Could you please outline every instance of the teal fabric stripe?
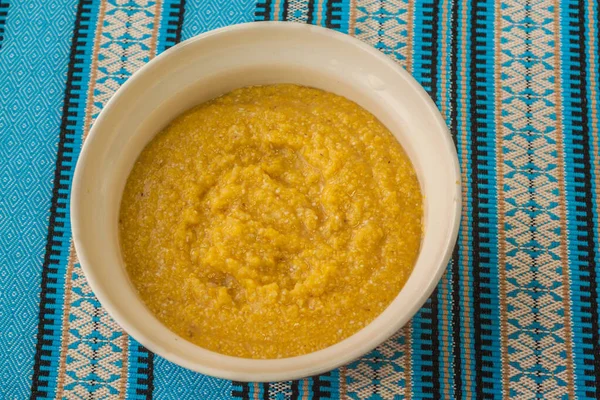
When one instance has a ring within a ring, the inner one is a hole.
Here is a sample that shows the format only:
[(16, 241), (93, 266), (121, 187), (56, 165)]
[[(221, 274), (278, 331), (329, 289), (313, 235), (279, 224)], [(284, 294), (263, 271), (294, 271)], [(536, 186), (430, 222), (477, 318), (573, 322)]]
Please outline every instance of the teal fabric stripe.
[[(284, 0), (282, 0), (280, 3), (280, 4), (277, 16), (276, 14), (275, 16), (275, 10), (273, 10), (273, 19), (281, 21), (285, 21), (285, 13), (287, 6), (288, 1)], [(274, 0), (276, 1), (278, 0)]]
[[(453, 324), (452, 315), (456, 311), (452, 309), (453, 302), (452, 295), (452, 280), (453, 274), (451, 261), (445, 272), (443, 280), (438, 287), (437, 294), (439, 304), (445, 304), (446, 309), (439, 307), (438, 312), (440, 343), (437, 350), (439, 356), (440, 393), (447, 393), (452, 398), (456, 398), (455, 391), (454, 375), (453, 374), (454, 369), (453, 332)], [(446, 313), (447, 321), (443, 318)], [(448, 347), (443, 346), (445, 341)]]
[(182, 21), (184, 16), (186, 1), (184, 0), (164, 0), (162, 6), (162, 10), (157, 40), (157, 55), (176, 44), (181, 40), (181, 35)]
[(433, 381), (433, 373), (434, 367), (433, 363), (434, 353), (436, 358), (438, 351), (433, 349), (432, 338), (432, 315), (431, 306), (432, 300), (430, 298), (419, 312), (415, 316), (412, 321), (413, 332), (412, 335), (412, 371), (413, 375), (412, 390), (411, 397), (422, 399), (436, 397), (432, 394), (440, 387), (438, 381)]
[(496, 166), (496, 134), (494, 105), (495, 101), (494, 29), (493, 31), (495, 5), (493, 0), (477, 0), (470, 4), (469, 14), (474, 16), (467, 28), (471, 35), (471, 40), (474, 46), (469, 46), (468, 51), (476, 54), (463, 54), (475, 62), (470, 68), (469, 75), (474, 78), (476, 84), (471, 88), (470, 107), (471, 116), (467, 116), (476, 132), (476, 137), (470, 142), (475, 146), (473, 150), (478, 160), (479, 187), (478, 200), (480, 219), (477, 229), (480, 241), (479, 254), (475, 254), (479, 259), (479, 292), (481, 308), (481, 349), (482, 355), (481, 372), (482, 376), (481, 383), (484, 396), (502, 397), (501, 377), (502, 373), (499, 296), (498, 263), (498, 217)]
[(339, 369), (323, 374), (319, 377), (320, 383), (318, 390), (321, 394), (322, 398), (334, 399), (338, 399), (340, 397), (339, 392), (339, 380), (340, 378), (339, 373)]
[(243, 382), (238, 382), (234, 381), (232, 383), (231, 398), (236, 399), (248, 399), (249, 397), (248, 395), (249, 391), (248, 384)]
[[(472, 290), (473, 268), (473, 243), (472, 229), (475, 228), (470, 224), (466, 233), (462, 226), (459, 232), (457, 247), (459, 251), (457, 262), (454, 269), (455, 279), (457, 280), (459, 293), (454, 296), (454, 300), (458, 301), (453, 312), (459, 314), (456, 320), (460, 323), (458, 329), (459, 335), (453, 338), (459, 342), (460, 353), (456, 354), (456, 346), (454, 357), (460, 359), (460, 376), (455, 378), (459, 378), (461, 382), (455, 382), (458, 393), (462, 398), (466, 398), (477, 395), (476, 389), (477, 357), (474, 346), (476, 332), (472, 317), (473, 307), (473, 294)], [(468, 79), (464, 87), (463, 78), (469, 76), (469, 66), (468, 62), (469, 48), (463, 53), (462, 42), (470, 39), (467, 27), (462, 26), (461, 16), (468, 5), (462, 4), (456, 6), (455, 16), (456, 20), (453, 34), (457, 35), (452, 52), (456, 55), (452, 56), (452, 63), (455, 69), (455, 75), (451, 78), (453, 87), (452, 95), (455, 99), (453, 107), (454, 120), (450, 124), (457, 146), (457, 152), (462, 169), (471, 170), (472, 137), (470, 127), (469, 93)], [(466, 180), (462, 182), (462, 189), (466, 194), (467, 202), (461, 206), (467, 211), (462, 214), (470, 220), (473, 218), (472, 189), (472, 179), (477, 179), (470, 174), (466, 174)], [(467, 29), (467, 37), (462, 36), (462, 29)], [(470, 312), (466, 312), (465, 302), (468, 306)], [(468, 114), (463, 116), (465, 106)], [(464, 280), (466, 275), (470, 281)]]
[(590, 312), (591, 307), (589, 257), (584, 241), (588, 220), (586, 213), (584, 185), (585, 186), (584, 146), (582, 134), (583, 118), (580, 110), (582, 105), (580, 97), (582, 88), (581, 75), (582, 66), (578, 54), (580, 49), (579, 36), (579, 27), (582, 20), (577, 12), (578, 4), (577, 0), (571, 0), (564, 3), (560, 10), (561, 14), (560, 18), (562, 63), (561, 77), (563, 104), (563, 128), (565, 153), (566, 191), (568, 222), (567, 236), (570, 258), (571, 304), (575, 395), (579, 398), (594, 398), (597, 394), (594, 388), (594, 367), (592, 323)]
[(126, 391), (126, 398), (134, 400), (145, 400), (150, 389), (149, 385), (152, 381), (151, 372), (149, 369), (148, 358), (148, 353), (138, 342), (131, 338), (129, 338), (128, 371), (128, 379)]
[[(436, 291), (437, 311), (438, 330), (440, 339), (437, 347), (432, 354), (438, 359), (439, 381), (439, 392), (441, 397), (446, 393), (455, 398), (454, 363), (453, 328), (460, 330), (460, 325), (455, 327), (454, 314), (459, 310), (460, 304), (454, 304), (453, 291), (453, 279), (461, 279), (455, 275), (452, 266), (459, 261), (457, 247), (453, 254), (453, 259), (447, 267), (445, 278), (439, 283)], [(449, 127), (454, 116), (451, 111), (455, 107), (452, 95), (456, 93), (455, 86), (456, 80), (453, 74), (452, 64), (453, 47), (454, 41), (458, 40), (454, 31), (458, 22), (456, 16), (451, 12), (454, 8), (452, 0), (440, 0), (437, 18), (441, 22), (438, 35), (434, 39), (441, 47), (445, 39), (446, 52), (442, 50), (437, 53), (436, 62), (440, 69), (440, 75), (444, 74), (447, 78), (444, 85), (440, 82), (439, 91), (445, 93), (446, 103), (444, 108), (440, 107), (444, 101), (441, 97), (437, 99), (437, 104)], [(441, 69), (444, 64), (446, 69)], [(459, 238), (463, 236), (460, 232)]]
[[(306, 396), (311, 396), (310, 395), (310, 391), (306, 391), (304, 386), (305, 386), (302, 381), (298, 381), (298, 386), (297, 384), (298, 391), (298, 395), (297, 399), (303, 399), (305, 398), (304, 396), (306, 392)], [(307, 397), (309, 398), (311, 397)]]
[[(276, 20), (281, 20), (279, 16), (280, 15), (275, 15), (276, 13), (276, 9), (275, 11), (274, 3), (278, 0), (267, 0), (267, 2), (269, 5), (269, 12), (267, 20), (273, 21)], [(281, 7), (278, 8), (281, 10)]]
[[(600, 56), (598, 45), (600, 40), (599, 25), (596, 19), (600, 18), (597, 1), (586, 1), (579, 4), (580, 13), (585, 17), (581, 20), (585, 28), (585, 71), (586, 80), (584, 81), (586, 98), (583, 109), (584, 114), (584, 127), (587, 127), (589, 161), (590, 165), (588, 181), (590, 185), (589, 189), (590, 197), (588, 207), (588, 215), (593, 216), (588, 226), (591, 247), (590, 268), (590, 286), (592, 330), (592, 335), (594, 362), (594, 383), (596, 396), (600, 398), (600, 260), (600, 251), (598, 231), (600, 222), (597, 210), (599, 200), (597, 195), (598, 175), (595, 169), (595, 164), (600, 156), (600, 150), (597, 149), (598, 145), (600, 125), (598, 121), (598, 114), (600, 107), (598, 100), (598, 82), (600, 71), (598, 60)], [(594, 35), (589, 28), (589, 23), (594, 23)], [(595, 83), (591, 82), (594, 77)]]
[[(5, 394), (7, 398), (25, 398), (29, 397), (36, 350), (36, 338), (39, 316), (39, 289), (47, 235), (48, 219), (52, 193), (52, 183), (61, 119), (61, 108), (64, 97), (73, 25), (77, 2), (72, 0), (58, 4), (40, 3), (34, 1), (0, 2), (0, 28), (3, 32), (0, 53), (0, 149), (0, 215), (0, 274), (2, 282), (0, 293), (0, 324), (2, 332), (0, 346), (0, 395)], [(32, 6), (40, 13), (36, 19), (30, 18)], [(52, 350), (52, 344), (39, 343), (46, 352)], [(52, 25), (57, 19), (65, 22), (60, 26)], [(56, 373), (47, 369), (50, 379)], [(57, 277), (48, 277), (51, 285)], [(44, 354), (44, 364), (51, 360)], [(49, 323), (54, 326), (56, 322), (50, 318)]]
[(326, 24), (326, 4), (327, 0), (314, 0), (315, 7), (314, 10), (314, 18), (312, 22), (312, 23), (316, 25), (325, 26)]
[[(434, 347), (434, 342), (439, 339), (434, 331), (434, 315), (437, 320), (437, 312), (438, 294), (437, 290), (412, 320), (412, 371), (413, 377), (411, 398), (439, 398), (439, 379), (433, 379), (435, 375), (439, 376), (439, 364), (437, 343)], [(438, 89), (437, 74), (438, 54), (437, 50), (439, 22), (439, 0), (427, 0), (422, 2), (414, 2), (414, 36), (413, 75), (429, 93), (433, 99), (437, 100)], [(435, 331), (437, 331), (437, 322), (435, 320)]]
[(248, 393), (248, 399), (255, 399), (260, 398), (258, 395), (256, 386), (258, 386), (256, 384), (252, 383), (247, 383)]
[[(600, 239), (598, 235), (600, 220), (598, 213), (598, 205), (600, 200), (597, 195), (598, 185), (600, 177), (594, 166), (600, 162), (600, 142), (600, 66), (600, 5), (597, 0), (586, 0), (586, 38), (588, 44), (586, 54), (588, 54), (587, 71), (587, 83), (588, 119), (590, 128), (590, 147), (591, 165), (590, 174), (591, 192), (593, 196), (592, 208), (594, 227), (594, 242), (596, 246), (594, 265), (593, 266), (596, 270), (595, 276), (596, 280), (595, 284), (596, 290), (594, 294), (596, 301), (596, 320), (600, 315), (600, 246), (598, 246)], [(600, 375), (600, 355), (597, 355), (595, 361), (595, 373)], [(600, 323), (597, 323), (595, 340), (600, 342)], [(596, 377), (596, 392), (600, 397), (600, 377)], [(594, 32), (590, 32), (589, 25), (590, 21), (594, 27)]]
[[(349, 33), (349, 25), (351, 5), (351, 0), (340, 0), (339, 3), (340, 10), (339, 12), (339, 22), (340, 26), (336, 29), (344, 33)], [(337, 11), (333, 14), (336, 16), (338, 15)]]
[(414, 30), (413, 67), (412, 76), (431, 94), (432, 92), (432, 71), (431, 71), (433, 36), (433, 4), (432, 0), (427, 0), (422, 2), (415, 2), (414, 7)]
[(259, 0), (256, 5), (255, 17), (255, 21), (266, 21), (271, 20), (271, 13), (270, 0)]

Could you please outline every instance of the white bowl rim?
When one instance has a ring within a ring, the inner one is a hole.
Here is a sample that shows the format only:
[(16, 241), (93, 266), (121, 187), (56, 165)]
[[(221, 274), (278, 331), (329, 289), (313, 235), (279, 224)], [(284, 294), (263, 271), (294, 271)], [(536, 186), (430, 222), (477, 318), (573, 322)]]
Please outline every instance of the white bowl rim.
[[(73, 178), (70, 203), (73, 240), (81, 267), (91, 288), (101, 304), (115, 321), (128, 333), (150, 351), (174, 363), (198, 372), (220, 378), (243, 381), (270, 382), (297, 379), (326, 372), (348, 363), (364, 355), (389, 338), (411, 319), (431, 295), (445, 270), (457, 239), (460, 221), (461, 203), (461, 177), (457, 152), (445, 122), (437, 107), (426, 92), (412, 76), (387, 56), (369, 45), (351, 36), (329, 29), (300, 23), (268, 21), (244, 23), (221, 28), (204, 33), (186, 40), (157, 56), (134, 73), (117, 91), (106, 104), (91, 129), (81, 151)], [(369, 53), (380, 62), (396, 70), (406, 81), (425, 105), (442, 131), (440, 137), (454, 164), (452, 173), (455, 179), (454, 206), (449, 219), (451, 224), (450, 233), (446, 239), (444, 251), (434, 272), (431, 276), (420, 297), (403, 317), (395, 321), (373, 340), (349, 349), (343, 353), (333, 350), (351, 338), (359, 336), (362, 330), (341, 342), (319, 351), (300, 356), (281, 359), (257, 360), (227, 356), (202, 349), (206, 352), (216, 354), (231, 365), (241, 364), (252, 367), (257, 372), (245, 373), (194, 362), (167, 351), (159, 346), (142, 330), (131, 324), (96, 280), (96, 276), (84, 244), (79, 239), (82, 228), (78, 216), (81, 212), (80, 207), (80, 193), (83, 188), (83, 178), (80, 165), (85, 163), (91, 149), (89, 145), (91, 137), (97, 133), (106, 115), (111, 112), (112, 106), (134, 83), (139, 80), (158, 63), (186, 45), (228, 32), (261, 29), (265, 27), (275, 27), (286, 29), (309, 30), (351, 45)], [(335, 356), (327, 358), (320, 357), (323, 362), (319, 365), (297, 369), (289, 368), (290, 363), (315, 356), (316, 354)], [(260, 369), (268, 364), (278, 372), (265, 372)]]

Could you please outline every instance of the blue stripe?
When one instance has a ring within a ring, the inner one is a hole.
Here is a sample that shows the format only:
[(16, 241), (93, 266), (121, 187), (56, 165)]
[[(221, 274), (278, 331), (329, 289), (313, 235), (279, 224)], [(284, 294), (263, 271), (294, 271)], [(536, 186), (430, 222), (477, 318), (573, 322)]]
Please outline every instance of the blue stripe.
[[(433, 398), (434, 389), (439, 386), (439, 382), (433, 382), (434, 354), (436, 358), (440, 349), (433, 349), (433, 331), (432, 298), (428, 299), (424, 306), (415, 316), (412, 321), (411, 361), (412, 365), (412, 398)], [(439, 39), (434, 24), (434, 19), (440, 18), (434, 5), (434, 1), (428, 0), (414, 3), (414, 34), (413, 77), (436, 99), (437, 87), (434, 79), (436, 72), (433, 67), (433, 63), (438, 64), (432, 57), (437, 57), (437, 52), (433, 53), (433, 47)], [(433, 297), (438, 295), (435, 291)]]
[[(454, 370), (453, 343), (453, 329), (460, 329), (460, 327), (454, 327), (453, 315), (458, 310), (459, 304), (453, 307), (453, 273), (452, 266), (461, 260), (457, 258), (450, 262), (445, 272), (445, 278), (438, 284), (437, 299), (440, 306), (437, 311), (437, 317), (440, 335), (440, 340), (434, 356), (438, 358), (440, 394), (448, 393), (451, 397), (455, 396)], [(444, 118), (451, 127), (452, 118), (451, 111), (453, 106), (452, 95), (452, 85), (457, 83), (451, 75), (452, 71), (452, 46), (453, 40), (459, 40), (453, 36), (453, 28), (457, 21), (453, 23), (452, 4), (451, 0), (441, 0), (438, 18), (441, 22), (439, 34), (434, 40), (438, 41), (441, 47), (443, 37), (447, 37), (446, 46), (447, 52), (439, 51), (437, 55), (437, 65), (441, 66), (444, 61), (447, 69), (440, 72), (447, 76), (445, 85), (439, 89), (445, 93), (446, 101)], [(442, 99), (437, 99), (438, 107), (442, 113)], [(447, 20), (443, 19), (444, 10), (447, 10)], [(444, 322), (444, 312), (447, 316), (447, 323)], [(443, 343), (447, 343), (450, 347), (446, 348)], [(457, 257), (456, 248), (453, 257)], [(443, 360), (448, 357), (448, 364)], [(446, 353), (452, 356), (445, 357)], [(463, 236), (459, 231), (459, 237)], [(444, 297), (444, 291), (448, 292)]]
[[(277, 20), (279, 16), (276, 16), (275, 13), (275, 9), (274, 5), (277, 0), (269, 0), (266, 2), (270, 3), (270, 11), (268, 20), (272, 21)], [(281, 7), (280, 8), (281, 10)]]
[[(495, 15), (489, 10), (496, 10), (494, 0), (481, 0), (469, 4), (468, 15), (475, 15), (476, 19), (469, 19), (471, 26), (467, 26), (468, 31), (475, 33), (470, 36), (475, 46), (468, 46), (467, 53), (460, 56), (470, 58), (473, 49), (479, 53), (475, 55), (475, 71), (463, 71), (468, 74), (474, 74), (477, 83), (467, 93), (471, 105), (476, 103), (476, 110), (471, 107), (467, 122), (476, 124), (477, 138), (469, 141), (476, 147), (471, 151), (476, 152), (478, 163), (478, 194), (479, 226), (473, 228), (478, 230), (479, 242), (478, 266), (479, 270), (480, 323), (481, 345), (481, 390), (485, 396), (502, 397), (502, 375), (499, 294), (497, 227), (498, 226), (497, 183), (495, 167), (497, 163), (496, 155), (496, 130), (494, 117), (495, 91), (494, 83), (495, 75), (494, 63), (495, 45), (493, 28)], [(470, 96), (477, 96), (475, 102)], [(488, 102), (479, 101), (484, 97)], [(467, 170), (472, 170), (470, 165)]]
[[(284, 0), (283, 0), (279, 2), (279, 12), (277, 16), (276, 15), (276, 19), (280, 21), (284, 21)], [(278, 1), (279, 0), (274, 0), (274, 2)]]
[[(475, 346), (477, 331), (472, 315), (475, 306), (473, 297), (474, 263), (474, 258), (480, 256), (473, 251), (473, 229), (478, 229), (473, 224), (472, 184), (474, 176), (467, 174), (466, 179), (461, 185), (465, 194), (466, 202), (463, 206), (465, 216), (470, 224), (466, 233), (461, 227), (458, 240), (462, 244), (466, 234), (467, 248), (460, 248), (458, 269), (455, 270), (460, 272), (459, 283), (460, 293), (458, 297), (461, 303), (454, 312), (460, 312), (460, 347), (461, 351), (460, 355), (462, 368), (461, 379), (462, 397), (469, 393), (475, 396), (477, 392), (476, 377), (481, 372), (477, 370), (478, 359)], [(461, 162), (461, 169), (472, 170), (472, 155), (473, 149), (471, 124), (470, 123), (471, 115), (469, 91), (475, 89), (469, 87), (470, 67), (470, 46), (466, 46), (466, 53), (463, 52), (462, 40), (468, 40), (461, 37), (457, 40), (456, 91), (457, 100), (456, 107), (457, 129), (456, 133), (458, 143), (457, 148), (458, 157)], [(465, 302), (469, 307), (468, 320), (465, 320)], [(461, 85), (463, 76), (467, 76), (467, 88)], [(462, 15), (464, 5), (460, 5), (458, 10), (459, 20)], [(467, 27), (459, 26), (459, 32), (465, 29), (469, 32), (470, 26), (467, 22)], [(465, 262), (465, 257), (467, 258), (466, 267), (467, 272), (463, 273)], [(463, 107), (467, 107), (467, 115), (463, 115)], [(465, 132), (464, 144), (462, 140), (462, 132)], [(467, 6), (467, 15), (470, 15), (470, 7)], [(469, 282), (465, 281), (464, 275), (468, 276)], [(465, 122), (464, 127), (461, 123), (464, 117)], [(471, 366), (470, 370), (465, 369), (467, 365)], [(468, 353), (464, 349), (468, 349)]]
[(590, 351), (593, 347), (591, 330), (592, 326), (589, 309), (591, 305), (588, 295), (590, 288), (590, 274), (588, 268), (589, 262), (583, 241), (587, 225), (584, 199), (581, 195), (584, 191), (583, 179), (585, 178), (582, 154), (583, 150), (581, 128), (583, 121), (580, 113), (581, 105), (578, 99), (580, 95), (580, 73), (582, 66), (577, 58), (578, 44), (578, 31), (581, 21), (577, 13), (577, 0), (570, 0), (560, 9), (561, 39), (562, 65), (561, 76), (564, 117), (563, 126), (565, 161), (565, 184), (568, 217), (567, 238), (570, 257), (571, 307), (575, 395), (579, 398), (593, 398), (595, 394), (593, 376), (593, 356)]
[(340, 376), (339, 369), (336, 369), (327, 374), (322, 375), (321, 378), (322, 381), (328, 385), (324, 385), (323, 391), (328, 394), (329, 398), (333, 399), (337, 399), (340, 397), (339, 384)]
[[(445, 308), (439, 306), (438, 313), (440, 340), (437, 351), (440, 368), (440, 393), (449, 393), (451, 398), (455, 398), (454, 384), (453, 379), (453, 369), (454, 365), (452, 357), (448, 357), (448, 365), (444, 359), (446, 353), (453, 355), (452, 342), (453, 344), (452, 334), (452, 316), (453, 312), (452, 305), (452, 264), (450, 263), (447, 267), (442, 281), (439, 285), (437, 290), (438, 302), (443, 305), (445, 304)], [(444, 322), (444, 312), (448, 315), (447, 323)], [(444, 279), (448, 287), (444, 290)], [(448, 348), (444, 347), (444, 343), (450, 344)], [(444, 296), (444, 291), (448, 292)]]
[(270, 20), (270, 0), (258, 0), (256, 4), (255, 17), (255, 21), (263, 21)]
[(423, 86), (425, 90), (431, 93), (431, 61), (432, 53), (430, 47), (424, 47), (422, 43), (432, 43), (433, 39), (431, 26), (433, 18), (431, 14), (431, 10), (432, 4), (431, 0), (420, 2), (415, 2), (414, 7), (414, 42), (413, 69), (412, 74), (415, 79)]
[[(432, 355), (438, 352), (433, 350), (432, 341), (432, 332), (431, 327), (432, 323), (431, 306), (431, 297), (419, 312), (415, 316), (412, 321), (412, 325), (413, 329), (412, 334), (412, 372), (413, 376), (412, 389), (412, 397), (420, 399), (433, 397), (434, 384), (432, 374), (433, 364), (432, 359)], [(440, 385), (436, 381), (435, 386)]]
[(338, 14), (336, 11), (334, 14), (337, 18), (338, 22), (340, 26), (337, 30), (344, 33), (349, 33), (349, 23), (351, 8), (351, 0), (342, 0), (338, 3), (341, 10), (338, 18)]
[(146, 393), (149, 391), (149, 387), (148, 360), (143, 357), (148, 355), (148, 353), (138, 342), (131, 338), (129, 338), (128, 371), (128, 379), (126, 391), (126, 398), (136, 400), (145, 400), (147, 397)]
[(185, 1), (179, 0), (164, 0), (162, 6), (160, 23), (157, 36), (157, 55), (176, 44), (181, 39), (177, 37), (177, 29), (183, 14), (182, 9), (185, 9)]
[[(327, 18), (326, 13), (326, 8), (327, 10), (326, 4), (328, 0), (315, 0), (315, 15), (319, 15), (320, 17), (320, 24), (318, 25), (325, 27), (326, 25)], [(315, 18), (314, 23), (315, 25), (319, 19)]]
[[(585, 29), (587, 43), (590, 43), (586, 52), (589, 58), (587, 66), (589, 70), (586, 76), (590, 77), (593, 72), (595, 75), (595, 87), (592, 88), (592, 83), (590, 78), (585, 84), (590, 88), (587, 92), (588, 100), (588, 118), (590, 129), (590, 158), (593, 166), (598, 162), (600, 154), (594, 151), (594, 142), (599, 140), (600, 122), (597, 121), (600, 116), (600, 10), (600, 6), (597, 0), (587, 0), (586, 8)], [(600, 178), (596, 173), (595, 168), (590, 168), (590, 177), (592, 200), (593, 227), (594, 241), (596, 248), (594, 264), (591, 268), (596, 268), (596, 291), (594, 294), (596, 298), (596, 317), (600, 316), (600, 250), (598, 232), (600, 221), (600, 217), (598, 211), (597, 183)], [(596, 367), (596, 373), (600, 373), (600, 354), (597, 354), (595, 359)], [(590, 20), (594, 25), (595, 30), (595, 34), (592, 38), (592, 34), (588, 28)], [(600, 320), (597, 324), (596, 338), (600, 341)], [(595, 111), (596, 121), (596, 127), (593, 126), (594, 122), (591, 115)], [(596, 393), (600, 397), (600, 387), (596, 387)], [(591, 62), (593, 58), (595, 68), (592, 72)], [(596, 385), (600, 384), (600, 378), (596, 377)], [(591, 51), (591, 42), (594, 46), (594, 52)], [(587, 5), (591, 5), (591, 15)], [(597, 132), (594, 136), (593, 128)], [(596, 108), (592, 109), (595, 102)]]

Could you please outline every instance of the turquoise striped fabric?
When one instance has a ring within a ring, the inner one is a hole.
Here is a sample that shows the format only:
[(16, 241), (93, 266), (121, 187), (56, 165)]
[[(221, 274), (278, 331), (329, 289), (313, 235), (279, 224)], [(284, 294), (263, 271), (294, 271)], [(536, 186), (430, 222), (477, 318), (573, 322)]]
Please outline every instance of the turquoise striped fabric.
[[(499, 398), (600, 399), (600, 121), (600, 6), (596, 0), (215, 0), (0, 0), (0, 398), (4, 399), (312, 399), (402, 399)], [(185, 39), (219, 27), (245, 22), (269, 20), (292, 21), (323, 26), (349, 34), (375, 47), (408, 70), (425, 87), (447, 121), (459, 155), (463, 186), (462, 224), (453, 257), (436, 291), (406, 327), (367, 356), (329, 373), (297, 381), (258, 384), (226, 381), (191, 372), (156, 356), (128, 336), (103, 309), (86, 282), (72, 244), (69, 204), (72, 175), (83, 141), (106, 102), (133, 73), (152, 58)]]

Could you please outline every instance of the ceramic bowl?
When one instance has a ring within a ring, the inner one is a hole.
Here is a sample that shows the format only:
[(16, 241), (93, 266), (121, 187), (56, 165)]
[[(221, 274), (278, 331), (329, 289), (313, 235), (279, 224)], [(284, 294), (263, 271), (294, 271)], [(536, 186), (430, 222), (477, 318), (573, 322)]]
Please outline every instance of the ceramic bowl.
[[(295, 379), (328, 371), (360, 357), (390, 337), (410, 319), (430, 296), (446, 267), (456, 240), (460, 215), (460, 176), (456, 151), (446, 126), (437, 108), (419, 84), (394, 61), (371, 47), (349, 36), (328, 29), (292, 23), (262, 22), (232, 26), (202, 34), (179, 44), (154, 59), (138, 71), (117, 91), (96, 120), (83, 147), (75, 172), (71, 200), (71, 215), (75, 247), (87, 279), (102, 305), (123, 329), (151, 351), (181, 366), (212, 376), (242, 381), (274, 381)], [(263, 360), (237, 358), (206, 350), (181, 338), (161, 324), (144, 305), (129, 280), (123, 265), (118, 238), (118, 214), (124, 185), (135, 161), (147, 143), (176, 116), (198, 104), (240, 87), (276, 83), (292, 83), (319, 88), (351, 99), (375, 115), (397, 138), (414, 164), (424, 195), (424, 234), (421, 251), (413, 271), (401, 292), (382, 314), (360, 331), (343, 341), (322, 350), (291, 358)]]

